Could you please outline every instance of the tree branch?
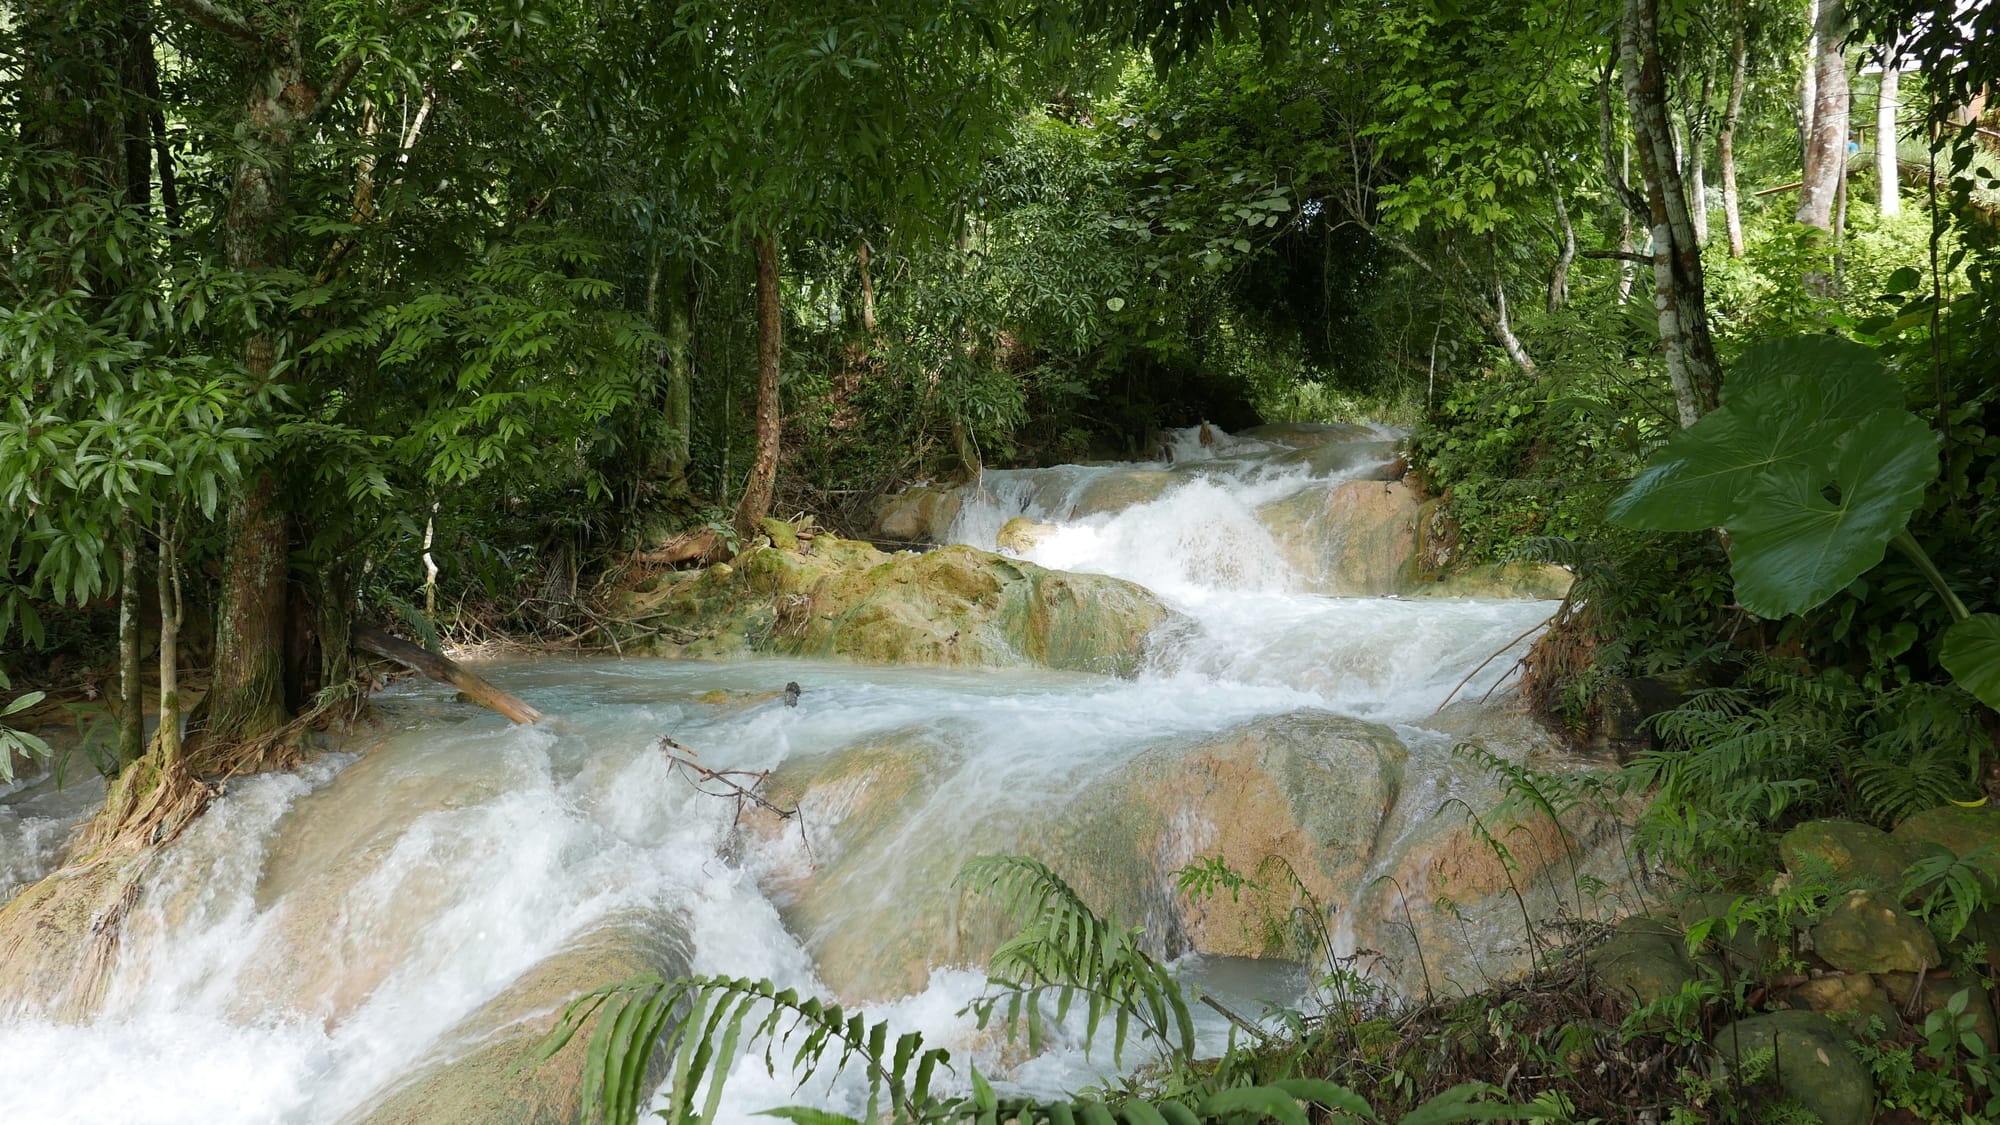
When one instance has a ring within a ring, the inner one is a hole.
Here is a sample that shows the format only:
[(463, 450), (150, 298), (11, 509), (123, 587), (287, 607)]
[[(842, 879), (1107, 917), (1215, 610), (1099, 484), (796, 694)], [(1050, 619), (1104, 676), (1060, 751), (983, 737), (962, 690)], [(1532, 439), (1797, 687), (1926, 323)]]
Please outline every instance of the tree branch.
[(247, 49), (256, 49), (265, 45), (268, 39), (256, 30), (246, 18), (232, 9), (212, 0), (168, 0), (170, 7), (190, 23), (226, 35)]
[(1598, 259), (1608, 259), (1632, 262), (1644, 265), (1651, 265), (1654, 260), (1652, 256), (1629, 251), (1610, 249), (1601, 250), (1581, 250), (1577, 252), (1579, 257)]

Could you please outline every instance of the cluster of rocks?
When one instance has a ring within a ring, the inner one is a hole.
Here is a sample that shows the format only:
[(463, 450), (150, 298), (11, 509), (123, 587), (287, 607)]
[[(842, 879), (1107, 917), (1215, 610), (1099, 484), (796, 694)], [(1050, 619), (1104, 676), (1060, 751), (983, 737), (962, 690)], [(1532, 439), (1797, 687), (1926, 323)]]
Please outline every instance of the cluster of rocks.
[[(1719, 1069), (1726, 1071), (1754, 1052), (1773, 1051), (1777, 1086), (1829, 1125), (1862, 1125), (1874, 1119), (1876, 1095), (1869, 1067), (1849, 1047), (1874, 1033), (1893, 1038), (1955, 1002), (1966, 1027), (1991, 1052), (2000, 1051), (2000, 1024), (1981, 980), (1952, 970), (1963, 963), (1913, 911), (1929, 888), (1904, 889), (1911, 865), (1931, 854), (1959, 857), (2000, 884), (2000, 810), (1949, 806), (1915, 814), (1890, 832), (1848, 821), (1822, 820), (1799, 825), (1779, 842), (1785, 870), (1778, 878), (1773, 899), (1788, 889), (1823, 886), (1833, 890), (1822, 910), (1790, 919), (1746, 908), (1747, 898), (1718, 894), (1695, 895), (1674, 912), (1628, 917), (1590, 958), (1603, 986), (1640, 1006), (1674, 996), (1706, 978), (1727, 998), (1744, 981), (1764, 989), (1771, 1009), (1728, 1022), (1709, 1039)], [(2000, 910), (1977, 910), (1958, 940), (1969, 950), (1983, 945), (1988, 966), (2000, 966)]]

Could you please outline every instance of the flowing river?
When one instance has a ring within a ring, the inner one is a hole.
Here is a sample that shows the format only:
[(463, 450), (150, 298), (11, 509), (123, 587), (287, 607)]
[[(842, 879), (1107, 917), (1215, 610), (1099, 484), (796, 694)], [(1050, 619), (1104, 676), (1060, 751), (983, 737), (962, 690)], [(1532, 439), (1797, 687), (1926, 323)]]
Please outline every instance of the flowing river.
[[(1038, 852), (1086, 886), (1104, 887), (1199, 980), (1252, 1013), (1261, 999), (1296, 1000), (1303, 984), (1294, 965), (1188, 953), (1167, 895), (1119, 849), (1118, 825), (1176, 820), (1182, 862), (1232, 829), (1193, 805), (1093, 814), (1135, 776), (1172, 788), (1175, 757), (1244, 733), (1339, 722), (1401, 748), (1363, 876), (1393, 869), (1447, 801), (1484, 783), (1449, 751), (1466, 719), (1431, 718), (1450, 692), (1476, 698), (1500, 681), (1553, 603), (1523, 599), (1385, 597), (1338, 526), (1304, 547), (1286, 537), (1352, 495), (1392, 489), (1393, 433), (1355, 427), (1266, 439), (1177, 433), (1172, 463), (992, 472), (965, 498), (949, 537), (991, 550), (1012, 518), (1015, 550), (1043, 566), (1116, 575), (1146, 585), (1177, 611), (1135, 679), (1030, 671), (869, 667), (828, 662), (550, 659), (489, 665), (482, 672), (554, 718), (533, 728), (516, 728), (431, 683), (406, 681), (382, 696), (381, 725), (292, 773), (240, 778), (152, 867), (97, 997), (71, 1019), (0, 996), (0, 1099), (15, 1122), (236, 1123), (365, 1121), (424, 1069), (468, 1057), (550, 998), (523, 995), (521, 981), (558, 964), (556, 997), (627, 974), (639, 963), (753, 977), (851, 997), (1013, 1087), (1054, 1094), (1103, 1075), (1110, 1052), (1085, 1053), (1073, 1033), (1028, 1059), (958, 1013), (984, 986), (975, 957), (955, 948), (951, 872), (977, 852)], [(43, 781), (0, 800), (0, 894), (55, 863), (57, 840), (88, 802)], [(805, 771), (805, 825), (753, 826), (732, 800), (700, 794), (659, 749), (665, 735), (715, 769)], [(855, 1089), (764, 1075), (760, 1055), (731, 1081), (724, 1117), (798, 1101), (858, 1112)], [(1337, 936), (1353, 948), (1369, 911), (1360, 882), (1336, 895)], [(588, 937), (609, 932), (644, 954), (592, 959)], [(794, 707), (772, 695), (790, 680), (803, 688)]]

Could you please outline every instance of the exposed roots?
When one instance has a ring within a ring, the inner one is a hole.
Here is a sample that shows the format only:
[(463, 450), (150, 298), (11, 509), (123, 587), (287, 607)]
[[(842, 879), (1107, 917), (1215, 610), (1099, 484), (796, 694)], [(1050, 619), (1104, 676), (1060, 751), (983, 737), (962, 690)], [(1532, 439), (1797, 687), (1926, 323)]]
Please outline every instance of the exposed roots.
[(1522, 698), (1529, 711), (1551, 729), (1563, 731), (1574, 737), (1580, 732), (1572, 730), (1574, 717), (1562, 713), (1564, 687), (1586, 673), (1593, 664), (1601, 638), (1593, 602), (1566, 600), (1546, 630), (1536, 640), (1522, 660)]

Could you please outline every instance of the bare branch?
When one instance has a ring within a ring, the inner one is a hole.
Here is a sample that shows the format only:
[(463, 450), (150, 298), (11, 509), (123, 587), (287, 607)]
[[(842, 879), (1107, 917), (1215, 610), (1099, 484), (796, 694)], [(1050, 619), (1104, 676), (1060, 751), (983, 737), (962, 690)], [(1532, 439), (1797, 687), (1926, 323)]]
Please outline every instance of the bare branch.
[(169, 7), (189, 22), (230, 37), (247, 49), (258, 49), (266, 44), (267, 38), (256, 30), (245, 17), (232, 9), (213, 0), (168, 0)]
[(1651, 266), (1654, 260), (1652, 256), (1624, 250), (1606, 249), (1602, 250), (1579, 250), (1577, 256), (1585, 258), (1619, 260)]

